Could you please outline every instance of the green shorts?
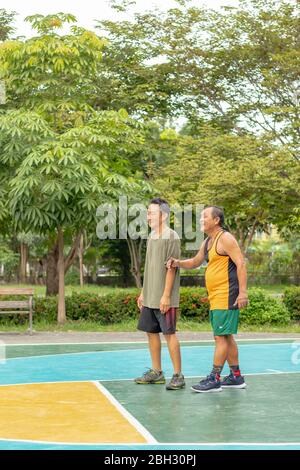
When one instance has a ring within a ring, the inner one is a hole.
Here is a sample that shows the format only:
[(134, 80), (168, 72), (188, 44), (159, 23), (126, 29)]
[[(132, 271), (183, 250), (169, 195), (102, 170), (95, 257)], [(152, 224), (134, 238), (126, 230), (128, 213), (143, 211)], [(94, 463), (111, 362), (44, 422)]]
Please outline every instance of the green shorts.
[(210, 320), (213, 330), (215, 336), (220, 336), (227, 335), (236, 334), (238, 330), (239, 316), (239, 309), (233, 310), (210, 310)]

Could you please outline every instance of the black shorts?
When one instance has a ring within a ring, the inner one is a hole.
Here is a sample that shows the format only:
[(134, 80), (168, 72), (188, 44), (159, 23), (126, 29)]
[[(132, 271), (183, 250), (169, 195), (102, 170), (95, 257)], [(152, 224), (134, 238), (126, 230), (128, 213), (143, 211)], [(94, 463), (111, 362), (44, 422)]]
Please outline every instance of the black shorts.
[(142, 331), (149, 333), (158, 333), (162, 332), (164, 334), (174, 334), (176, 331), (177, 308), (173, 307), (170, 308), (167, 313), (163, 314), (161, 313), (160, 309), (156, 309), (143, 306), (141, 311), (139, 320), (137, 328)]

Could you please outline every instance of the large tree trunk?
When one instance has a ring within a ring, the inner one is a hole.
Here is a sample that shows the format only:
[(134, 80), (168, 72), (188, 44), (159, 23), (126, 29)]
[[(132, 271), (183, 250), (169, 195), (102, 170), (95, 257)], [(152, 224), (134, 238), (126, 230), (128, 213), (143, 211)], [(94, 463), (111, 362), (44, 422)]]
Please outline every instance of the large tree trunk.
[(59, 324), (64, 324), (66, 320), (65, 299), (65, 288), (64, 281), (65, 271), (64, 248), (64, 243), (63, 232), (62, 227), (58, 227), (58, 267), (57, 265), (58, 272), (59, 285), (58, 302), (58, 306), (57, 319)]
[(22, 283), (26, 283), (26, 268), (28, 259), (28, 255), (29, 251), (28, 247), (29, 246), (22, 242), (20, 244), (20, 257), (19, 276), (19, 281)]
[(57, 295), (58, 293), (58, 273), (57, 269), (58, 261), (58, 244), (57, 239), (54, 245), (48, 253), (47, 257), (46, 280), (46, 296), (53, 295)]
[(142, 239), (137, 240), (133, 240), (127, 237), (127, 241), (130, 253), (131, 261), (131, 268), (130, 270), (134, 277), (135, 281), (137, 287), (140, 288), (142, 287), (141, 275), (142, 253), (142, 248), (144, 240)]
[(80, 278), (80, 286), (83, 287), (84, 283), (83, 263), (83, 259), (84, 245), (83, 233), (81, 233), (79, 246), (78, 251), (79, 262)]
[[(48, 253), (47, 258), (46, 283), (46, 295), (57, 295), (59, 290), (58, 268), (58, 238), (54, 245)], [(80, 234), (81, 233), (77, 234), (70, 250), (64, 262), (64, 269), (66, 273), (74, 261), (75, 257), (76, 257), (80, 240)]]

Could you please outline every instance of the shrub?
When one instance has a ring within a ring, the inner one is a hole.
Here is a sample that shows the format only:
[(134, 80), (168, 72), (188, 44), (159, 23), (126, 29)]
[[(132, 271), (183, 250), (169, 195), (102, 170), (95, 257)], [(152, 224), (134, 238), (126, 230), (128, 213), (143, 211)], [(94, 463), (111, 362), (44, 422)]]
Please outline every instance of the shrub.
[[(73, 292), (72, 295), (66, 296), (66, 311), (68, 320), (84, 320), (106, 325), (138, 318), (139, 312), (137, 305), (138, 289), (127, 291), (117, 291), (104, 295), (88, 292)], [(250, 305), (241, 311), (241, 323), (246, 325), (255, 324), (259, 325), (266, 324), (288, 324), (290, 320), (290, 315), (286, 305), (267, 294), (262, 289), (250, 288), (249, 293)], [(182, 287), (180, 293), (180, 317), (186, 320), (207, 321), (209, 317), (209, 305), (206, 290), (202, 288)], [(35, 308), (34, 321), (43, 320), (50, 323), (55, 323), (57, 316), (57, 296), (46, 297), (35, 297)], [(285, 301), (294, 312), (299, 312), (299, 289), (291, 293), (288, 288), (288, 294), (285, 294)], [(5, 319), (13, 324), (20, 324), (27, 320), (18, 315)], [(0, 316), (2, 324), (4, 316)]]
[(80, 283), (80, 275), (79, 271), (71, 270), (65, 274), (65, 285), (79, 285)]
[(283, 301), (284, 304), (287, 308), (289, 312), (292, 319), (295, 320), (300, 320), (300, 287), (296, 286), (292, 286), (287, 288), (284, 292)]
[(262, 289), (252, 288), (249, 291), (249, 305), (241, 311), (240, 318), (241, 324), (255, 324), (259, 325), (268, 324), (280, 324), (282, 325), (290, 323), (290, 315), (285, 305), (277, 299), (265, 293)]
[(206, 289), (204, 288), (182, 287), (180, 290), (180, 316), (184, 319), (194, 319), (199, 321), (203, 321), (208, 320), (209, 316), (209, 306)]

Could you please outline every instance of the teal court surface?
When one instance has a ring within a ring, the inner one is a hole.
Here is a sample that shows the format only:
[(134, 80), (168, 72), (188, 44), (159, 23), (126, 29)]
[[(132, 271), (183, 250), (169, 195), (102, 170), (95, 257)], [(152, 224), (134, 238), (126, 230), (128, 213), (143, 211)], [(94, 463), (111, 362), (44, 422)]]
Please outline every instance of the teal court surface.
[[(186, 379), (186, 389), (177, 391), (166, 391), (165, 385), (136, 385), (132, 380), (151, 364), (146, 342), (125, 343), (49, 344), (6, 345), (6, 359), (0, 362), (0, 449), (171, 449), (300, 449), (300, 340), (275, 340), (239, 341), (240, 362), (248, 387), (244, 390), (224, 390), (220, 393), (198, 394), (191, 391), (190, 386), (210, 371), (214, 346), (212, 342), (181, 342), (183, 369)], [(164, 371), (168, 378), (173, 374), (168, 351), (164, 345), (162, 352)]]

